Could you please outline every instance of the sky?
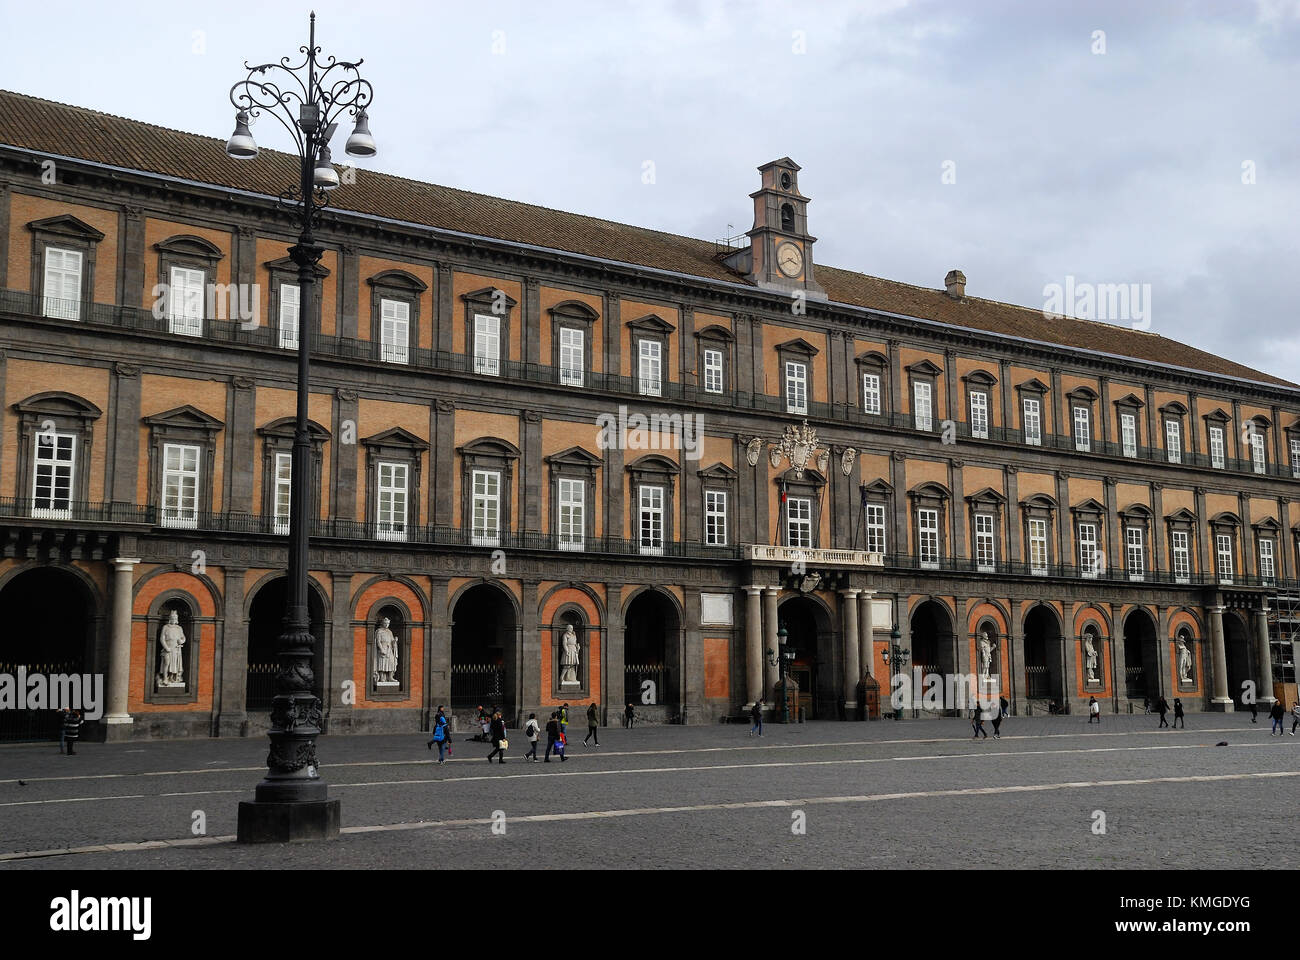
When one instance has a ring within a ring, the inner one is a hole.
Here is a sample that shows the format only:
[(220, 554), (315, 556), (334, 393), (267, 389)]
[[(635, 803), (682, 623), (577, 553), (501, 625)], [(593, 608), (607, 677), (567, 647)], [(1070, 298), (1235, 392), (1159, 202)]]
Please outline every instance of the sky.
[[(381, 152), (361, 167), (709, 240), (749, 230), (759, 164), (787, 155), (801, 165), (815, 262), (938, 289), (952, 267), (966, 273), (968, 295), (1043, 308), (1052, 289), (1133, 283), (1135, 309), (1117, 319), (1300, 382), (1300, 326), (1291, 294), (1300, 219), (1300, 0), (1016, 2), (1005, 0), (803, 0), (634, 0), (452, 3), (321, 0), (314, 5), (323, 53), (365, 61), (361, 71), (376, 87), (370, 122)], [(254, 64), (293, 54), (306, 42), (308, 5), (292, 3), (64, 2), (52, 30), (47, 5), (0, 0), (9, 45), (0, 63), (0, 87), (224, 139), (233, 127), (228, 89)], [(255, 131), (262, 146), (287, 149), (288, 135), (266, 123)], [(1082, 300), (1066, 303), (1066, 311), (1093, 318)]]

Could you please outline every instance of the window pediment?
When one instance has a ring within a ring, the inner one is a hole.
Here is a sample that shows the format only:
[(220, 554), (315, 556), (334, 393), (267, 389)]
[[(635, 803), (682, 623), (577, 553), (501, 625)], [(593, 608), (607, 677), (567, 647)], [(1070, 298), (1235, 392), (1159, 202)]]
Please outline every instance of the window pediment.
[[(273, 273), (286, 273), (291, 274), (296, 278), (300, 267), (288, 256), (266, 262), (262, 265)], [(324, 279), (330, 275), (330, 271), (318, 262), (314, 268), (314, 274), (317, 279)]]
[(1055, 499), (1045, 494), (1036, 494), (1020, 501), (1019, 505), (1024, 509), (1028, 510), (1033, 509), (1055, 511), (1058, 505)]
[(727, 328), (718, 324), (713, 324), (696, 331), (695, 336), (701, 340), (707, 340), (733, 342), (735, 338), (733, 333)]
[(544, 458), (549, 464), (558, 465), (576, 466), (593, 469), (603, 464), (603, 459), (579, 446), (574, 446)]
[(1152, 515), (1151, 510), (1144, 504), (1136, 502), (1118, 511), (1118, 515), (1122, 521), (1132, 523), (1145, 523), (1149, 521)]
[(175, 257), (186, 257), (199, 259), (214, 263), (224, 257), (222, 250), (211, 242), (203, 238), (192, 235), (177, 235), (158, 242), (154, 245), (154, 249), (160, 253), (170, 254)]
[(549, 308), (548, 311), (556, 320), (567, 319), (589, 324), (599, 318), (598, 312), (584, 302), (576, 300), (566, 300)]
[(1179, 401), (1172, 401), (1158, 408), (1160, 412), (1168, 416), (1180, 417), (1185, 416), (1188, 412), (1188, 408)]
[(1240, 518), (1234, 513), (1230, 511), (1225, 511), (1217, 514), (1210, 518), (1209, 523), (1213, 526), (1227, 526), (1238, 527), (1242, 524)]
[(1196, 515), (1184, 507), (1170, 514), (1165, 517), (1166, 521), (1170, 524), (1187, 525), (1194, 525), (1197, 521)]
[(385, 287), (401, 289), (417, 293), (421, 293), (427, 289), (427, 284), (414, 274), (404, 270), (396, 269), (391, 269), (367, 278), (367, 283), (372, 287)]
[(655, 314), (648, 314), (639, 318), (627, 322), (625, 326), (634, 331), (664, 335), (669, 334), (675, 330), (674, 326)]
[[(287, 439), (292, 440), (296, 430), (296, 419), (292, 417), (284, 417), (271, 422), (257, 429), (257, 433), (264, 438)], [(309, 420), (307, 425), (310, 439), (312, 443), (320, 443), (326, 441), (331, 437), (328, 430), (317, 422)]]
[(1101, 515), (1106, 512), (1104, 505), (1093, 498), (1089, 498), (1071, 508), (1072, 512), (1078, 515)]
[(96, 243), (104, 239), (105, 234), (76, 217), (69, 214), (64, 214), (33, 221), (27, 224), (28, 229), (51, 240), (60, 238), (79, 241)]
[(628, 464), (626, 468), (629, 473), (639, 477), (650, 477), (659, 476), (670, 480), (678, 474), (679, 468), (677, 463), (667, 458), (657, 454), (647, 454)]
[(1065, 395), (1070, 399), (1082, 402), (1091, 403), (1097, 400), (1099, 396), (1095, 390), (1085, 385), (1081, 385), (1073, 389)]
[(395, 427), (362, 440), (362, 444), (370, 448), (402, 450), (408, 453), (415, 453), (428, 449), (428, 443), (405, 429), (399, 427)]
[(723, 463), (718, 462), (704, 469), (697, 471), (697, 475), (703, 479), (708, 480), (730, 482), (735, 480), (738, 476), (738, 472)]
[(916, 375), (933, 377), (942, 373), (943, 369), (927, 358), (921, 360), (909, 365), (905, 369), (911, 374)]
[(885, 498), (890, 497), (894, 494), (894, 489), (888, 482), (881, 478), (877, 478), (870, 483), (861, 485), (860, 492), (866, 494), (868, 498), (873, 497)]
[(1114, 401), (1115, 406), (1131, 407), (1139, 409), (1145, 406), (1145, 402), (1134, 394), (1130, 393), (1119, 399)]
[(522, 455), (518, 447), (506, 440), (495, 437), (486, 437), (472, 440), (456, 449), (462, 456), (485, 457), (504, 459), (517, 459)]
[(1044, 394), (1049, 391), (1049, 387), (1036, 377), (1028, 380), (1018, 385), (1017, 390), (1025, 393)]
[(1211, 412), (1203, 416), (1204, 420), (1220, 424), (1228, 424), (1231, 420), (1231, 416), (1221, 408), (1217, 408)]
[(936, 482), (927, 482), (910, 491), (908, 495), (915, 500), (921, 500), (925, 499), (946, 501), (952, 498), (951, 491), (945, 486)]
[(776, 350), (780, 353), (792, 353), (801, 355), (810, 358), (816, 355), (820, 351), (804, 338), (796, 338), (777, 345)]
[(144, 423), (152, 428), (161, 428), (169, 430), (183, 430), (196, 431), (213, 434), (225, 427), (223, 422), (191, 405), (184, 405), (162, 413), (142, 418)]
[(1280, 524), (1274, 517), (1269, 517), (1252, 524), (1252, 529), (1258, 533), (1276, 534), (1281, 528)]
[(1257, 414), (1246, 419), (1246, 422), (1255, 424), (1258, 428), (1265, 429), (1271, 427), (1272, 421), (1266, 416), (1262, 414)]
[(997, 378), (987, 371), (980, 369), (976, 369), (964, 375), (961, 379), (965, 382), (972, 386), (989, 388), (997, 384)]
[(995, 507), (1000, 508), (1006, 501), (1005, 496), (997, 491), (990, 487), (986, 487), (981, 490), (964, 498), (973, 507)]
[(860, 365), (883, 368), (888, 366), (888, 359), (884, 354), (879, 351), (866, 351), (856, 357), (855, 362)]
[(12, 409), (22, 415), (36, 417), (42, 416), (75, 418), (84, 421), (93, 421), (102, 416), (102, 411), (94, 404), (70, 393), (58, 391), (50, 391), (34, 395), (12, 405)]

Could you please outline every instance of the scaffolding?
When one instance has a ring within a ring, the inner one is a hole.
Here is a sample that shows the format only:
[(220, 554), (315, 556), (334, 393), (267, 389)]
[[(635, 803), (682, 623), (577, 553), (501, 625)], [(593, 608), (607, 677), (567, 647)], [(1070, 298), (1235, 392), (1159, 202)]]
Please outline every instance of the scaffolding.
[(1275, 691), (1274, 695), (1288, 705), (1297, 701), (1296, 653), (1300, 640), (1300, 584), (1293, 583), (1286, 586), (1280, 586), (1271, 598), (1268, 620), (1270, 653)]

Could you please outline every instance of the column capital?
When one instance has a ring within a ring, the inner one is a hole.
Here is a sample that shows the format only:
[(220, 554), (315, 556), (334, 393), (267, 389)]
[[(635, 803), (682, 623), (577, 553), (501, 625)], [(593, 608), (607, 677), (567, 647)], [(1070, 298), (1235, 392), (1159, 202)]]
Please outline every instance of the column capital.
[(854, 599), (860, 595), (862, 591), (856, 588), (846, 588), (840, 590), (839, 594), (847, 598)]
[(783, 588), (779, 585), (767, 585), (762, 588), (769, 594), (772, 595), (779, 595)]
[(1225, 605), (1210, 605), (1205, 608), (1208, 613), (1220, 615), (1227, 609)]
[(110, 562), (121, 570), (129, 570), (142, 562), (142, 558), (113, 558)]
[(760, 585), (746, 585), (741, 587), (741, 589), (753, 595), (758, 595), (762, 593), (764, 587)]

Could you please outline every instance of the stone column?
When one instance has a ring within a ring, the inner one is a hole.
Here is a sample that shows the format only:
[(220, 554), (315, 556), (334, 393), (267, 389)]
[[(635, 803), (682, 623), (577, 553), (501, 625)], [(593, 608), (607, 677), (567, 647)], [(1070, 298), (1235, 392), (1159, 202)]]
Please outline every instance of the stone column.
[[(125, 739), (128, 735), (124, 727), (133, 723), (128, 707), (131, 648), (133, 577), (134, 566), (141, 562), (141, 558), (117, 558), (110, 561), (113, 567), (112, 624), (109, 657), (107, 712), (104, 719), (109, 739)], [(112, 727), (122, 726), (121, 733), (116, 733)]]
[(875, 591), (871, 590), (861, 590), (858, 595), (859, 661), (859, 669), (863, 675), (875, 678), (874, 665), (874, 635), (873, 612), (872, 608)]
[(778, 641), (777, 602), (781, 587), (769, 586), (765, 588), (763, 617), (764, 625), (764, 644), (762, 649), (765, 676), (764, 687), (764, 698), (769, 704), (773, 703), (775, 695), (775, 687), (779, 681), (779, 665), (772, 662), (778, 650)]
[(747, 586), (743, 588), (746, 592), (745, 637), (746, 707), (752, 707), (754, 703), (763, 697), (763, 646), (761, 597), (763, 588), (759, 586)]
[(843, 621), (844, 677), (845, 719), (856, 719), (857, 702), (857, 686), (861, 678), (860, 659), (860, 635), (858, 617), (858, 598), (860, 591), (856, 589), (840, 590)]
[(1225, 606), (1215, 605), (1206, 608), (1210, 616), (1210, 633), (1214, 696), (1211, 705), (1211, 709), (1223, 712), (1232, 712), (1234, 708), (1233, 701), (1229, 694), (1225, 650), (1223, 621), (1222, 617)]
[(1271, 652), (1269, 643), (1268, 614), (1267, 601), (1263, 601), (1260, 609), (1253, 612), (1258, 663), (1258, 690), (1256, 696), (1258, 702), (1262, 705), (1271, 706), (1276, 699), (1273, 694), (1273, 681), (1271, 663)]

